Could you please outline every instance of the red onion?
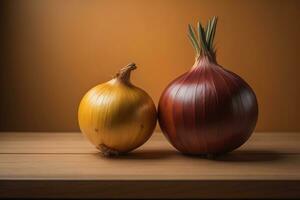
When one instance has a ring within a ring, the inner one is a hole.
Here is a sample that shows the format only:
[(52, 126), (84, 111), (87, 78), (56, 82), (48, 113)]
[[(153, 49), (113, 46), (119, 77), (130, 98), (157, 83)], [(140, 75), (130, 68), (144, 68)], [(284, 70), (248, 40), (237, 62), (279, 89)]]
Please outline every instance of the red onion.
[(213, 17), (208, 23), (205, 29), (198, 21), (197, 32), (190, 24), (188, 35), (196, 52), (196, 60), (191, 70), (175, 79), (164, 91), (160, 99), (158, 108), (159, 122), (161, 128), (163, 132), (173, 146), (182, 153), (191, 154), (201, 154), (209, 156), (230, 152), (245, 143), (252, 133), (255, 127), (258, 116), (258, 106), (256, 97), (254, 92), (251, 88), (241, 77), (219, 65), (216, 60), (216, 52), (213, 43), (217, 22), (217, 18)]

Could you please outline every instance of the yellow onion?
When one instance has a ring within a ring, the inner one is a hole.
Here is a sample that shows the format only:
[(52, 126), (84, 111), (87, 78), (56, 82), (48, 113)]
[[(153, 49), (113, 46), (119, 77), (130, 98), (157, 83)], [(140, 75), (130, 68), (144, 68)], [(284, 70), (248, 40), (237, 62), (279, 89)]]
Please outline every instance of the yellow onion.
[(96, 86), (88, 91), (83, 98), (79, 106), (78, 117), (80, 129), (85, 136), (106, 156), (116, 155), (129, 152), (137, 148), (146, 142), (152, 134), (156, 124), (157, 115), (155, 106), (150, 96), (143, 90), (130, 83), (130, 74), (132, 70), (136, 69), (136, 65), (132, 63), (121, 69), (119, 73), (112, 80)]

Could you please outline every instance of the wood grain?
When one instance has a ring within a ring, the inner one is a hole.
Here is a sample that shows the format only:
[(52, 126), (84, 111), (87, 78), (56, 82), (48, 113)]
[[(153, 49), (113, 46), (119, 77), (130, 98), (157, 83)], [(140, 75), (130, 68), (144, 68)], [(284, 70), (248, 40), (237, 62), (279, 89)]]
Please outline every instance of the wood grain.
[(0, 197), (4, 198), (13, 197), (17, 198), (24, 197), (30, 198), (35, 197), (41, 198), (45, 197), (54, 198), (101, 198), (115, 197), (140, 198), (144, 197), (155, 198), (169, 198), (173, 197), (182, 198), (252, 198), (256, 197), (283, 198), (295, 198), (300, 197), (300, 133), (255, 133), (245, 145), (232, 153), (210, 160), (199, 157), (185, 156), (174, 150), (161, 133), (155, 133), (151, 139), (144, 146), (125, 156), (110, 159), (102, 157), (100, 153), (79, 133), (21, 133), (7, 132), (0, 134)]

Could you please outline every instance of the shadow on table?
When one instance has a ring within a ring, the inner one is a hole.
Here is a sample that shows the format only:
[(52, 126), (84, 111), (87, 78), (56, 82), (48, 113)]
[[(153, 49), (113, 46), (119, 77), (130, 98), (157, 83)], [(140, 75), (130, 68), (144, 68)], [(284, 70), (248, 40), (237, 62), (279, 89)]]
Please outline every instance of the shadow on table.
[[(182, 156), (191, 159), (204, 159), (223, 162), (262, 162), (280, 160), (287, 157), (283, 154), (275, 151), (257, 150), (236, 150), (230, 153), (225, 154), (212, 157), (202, 156), (198, 156), (182, 154), (175, 150), (170, 149), (166, 149), (162, 150), (158, 149), (146, 150), (139, 150), (135, 151), (125, 154), (117, 156), (113, 156), (109, 157), (110, 159), (121, 160), (148, 160), (167, 159), (173, 156)], [(105, 157), (101, 153), (97, 153), (96, 156)]]
[(274, 151), (268, 150), (270, 151), (264, 150), (236, 150), (232, 152), (227, 154), (217, 156), (211, 159), (216, 161), (231, 162), (263, 162), (270, 161), (281, 160), (285, 158), (285, 155), (281, 153)]
[[(159, 159), (165, 159), (170, 157), (176, 155), (177, 152), (173, 150), (164, 150), (154, 149), (152, 150), (139, 150), (135, 151), (125, 154), (117, 156), (113, 156), (109, 158), (111, 159), (122, 160), (149, 160), (154, 159), (152, 160)], [(97, 157), (98, 156), (104, 157), (101, 153), (97, 153)]]

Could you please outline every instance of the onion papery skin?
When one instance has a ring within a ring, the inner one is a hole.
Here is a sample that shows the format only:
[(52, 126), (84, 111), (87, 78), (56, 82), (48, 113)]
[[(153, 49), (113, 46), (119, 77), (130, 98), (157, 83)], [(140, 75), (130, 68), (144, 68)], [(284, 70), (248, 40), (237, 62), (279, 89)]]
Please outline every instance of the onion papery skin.
[(232, 151), (240, 146), (248, 140), (254, 129), (258, 118), (258, 103), (254, 92), (248, 84), (240, 77), (232, 72), (228, 71), (217, 63), (214, 40), (218, 18), (213, 16), (204, 27), (199, 21), (195, 30), (194, 26), (189, 24), (188, 29), (188, 36), (195, 51), (195, 62), (191, 70), (179, 77), (169, 84), (162, 94), (159, 102), (158, 111), (159, 124), (163, 132), (173, 146), (182, 153), (196, 155), (205, 155), (210, 157)]
[(143, 90), (133, 85), (129, 82), (130, 70), (127, 74), (123, 74), (123, 78), (117, 77), (107, 82), (97, 86), (88, 91), (81, 101), (78, 113), (79, 126), (83, 134), (106, 156), (116, 155), (126, 153), (137, 148), (146, 142), (152, 134), (156, 124), (157, 115), (155, 106), (150, 96)]
[(211, 155), (222, 154), (233, 150), (237, 148), (247, 141), (254, 129), (258, 118), (258, 106), (255, 94), (249, 85), (239, 76), (227, 70), (215, 63), (210, 62), (208, 58), (203, 58), (196, 62), (192, 69), (188, 72), (182, 75), (169, 84), (169, 85), (164, 91), (159, 101), (158, 112), (159, 123), (163, 132), (173, 146), (182, 153), (200, 155), (198, 154)]

